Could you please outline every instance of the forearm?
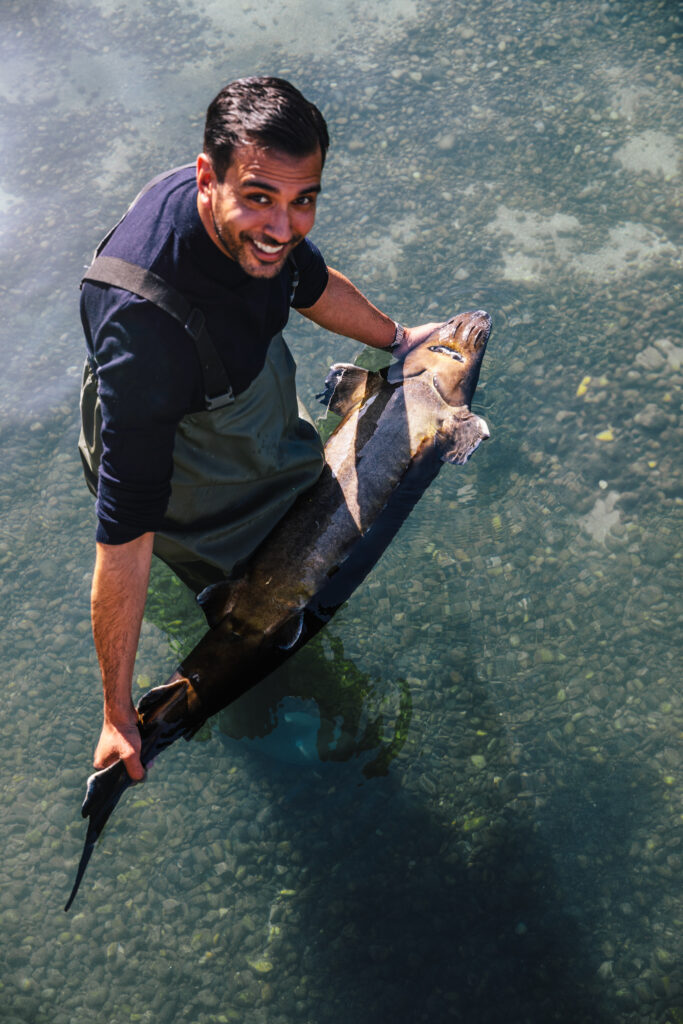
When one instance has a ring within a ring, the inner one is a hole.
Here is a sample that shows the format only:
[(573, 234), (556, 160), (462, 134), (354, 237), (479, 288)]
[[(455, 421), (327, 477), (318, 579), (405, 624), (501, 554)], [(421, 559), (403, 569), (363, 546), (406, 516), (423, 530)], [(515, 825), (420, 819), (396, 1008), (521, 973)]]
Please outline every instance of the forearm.
[(313, 306), (299, 310), (303, 315), (325, 329), (378, 348), (387, 348), (394, 341), (395, 325), (393, 320), (374, 306), (349, 280), (336, 270), (328, 268), (328, 283), (322, 295)]
[(130, 722), (134, 717), (131, 693), (132, 676), (147, 592), (154, 534), (147, 533), (136, 539), (122, 545), (107, 545), (98, 543), (91, 598), (93, 636), (103, 681), (105, 722), (119, 724)]

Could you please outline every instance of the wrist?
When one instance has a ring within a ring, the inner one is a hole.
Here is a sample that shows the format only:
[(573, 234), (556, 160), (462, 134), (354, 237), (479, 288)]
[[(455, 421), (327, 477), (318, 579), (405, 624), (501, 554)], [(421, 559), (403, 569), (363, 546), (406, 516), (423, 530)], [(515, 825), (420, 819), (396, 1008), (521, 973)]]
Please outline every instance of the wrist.
[(399, 347), (405, 336), (405, 327), (397, 321), (394, 321), (394, 336), (392, 342), (388, 345), (384, 347), (386, 351), (392, 352)]
[(103, 714), (103, 719), (106, 724), (114, 728), (128, 727), (137, 721), (137, 713), (131, 701), (123, 705), (115, 705), (105, 704)]

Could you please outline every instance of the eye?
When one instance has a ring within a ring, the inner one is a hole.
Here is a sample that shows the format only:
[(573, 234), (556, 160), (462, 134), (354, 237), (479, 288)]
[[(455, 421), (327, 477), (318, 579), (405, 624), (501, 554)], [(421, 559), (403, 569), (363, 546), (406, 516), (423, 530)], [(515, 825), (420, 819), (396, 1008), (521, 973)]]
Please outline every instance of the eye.
[(247, 194), (246, 199), (250, 202), (256, 205), (267, 205), (270, 201), (270, 197), (265, 193), (254, 193), (252, 194)]
[(433, 346), (429, 346), (429, 351), (437, 352), (448, 356), (451, 358), (464, 363), (465, 359), (460, 353), (455, 350), (442, 345), (435, 345)]

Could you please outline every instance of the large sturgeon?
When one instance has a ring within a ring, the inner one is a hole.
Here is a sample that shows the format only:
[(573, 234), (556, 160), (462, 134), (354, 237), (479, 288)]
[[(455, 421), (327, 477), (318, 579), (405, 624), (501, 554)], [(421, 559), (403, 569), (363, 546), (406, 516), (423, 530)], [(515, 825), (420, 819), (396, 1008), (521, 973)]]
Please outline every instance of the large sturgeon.
[[(141, 761), (145, 766), (179, 737), (190, 738), (209, 718), (251, 688), (304, 645), (326, 623), (370, 571), (444, 461), (463, 465), (489, 432), (486, 422), (470, 410), (491, 326), (488, 312), (474, 311), (455, 316), (391, 367), (375, 373), (352, 365), (335, 364), (329, 372), (322, 397), (333, 412), (343, 417), (325, 445), (325, 466), (317, 483), (298, 499), (250, 560), (239, 580), (213, 585), (198, 596), (211, 628), (165, 684), (146, 692), (137, 704), (138, 724), (142, 739)], [(132, 784), (121, 761), (89, 777), (81, 815), (90, 819), (76, 879), (65, 910), (70, 908), (99, 835), (123, 792)]]

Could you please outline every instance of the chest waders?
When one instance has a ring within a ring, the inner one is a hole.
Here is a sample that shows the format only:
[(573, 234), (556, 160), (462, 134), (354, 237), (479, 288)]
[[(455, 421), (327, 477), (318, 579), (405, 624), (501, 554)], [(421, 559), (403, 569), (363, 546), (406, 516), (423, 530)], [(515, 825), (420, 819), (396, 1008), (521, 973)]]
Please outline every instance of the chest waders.
[[(170, 498), (162, 524), (155, 534), (154, 553), (169, 565), (195, 592), (225, 577), (254, 551), (300, 494), (318, 479), (324, 459), (321, 439), (296, 396), (294, 360), (280, 331), (269, 342), (263, 369), (241, 395), (234, 396), (224, 366), (205, 327), (203, 312), (191, 308), (184, 296), (152, 272), (121, 259), (98, 255), (114, 229), (97, 248), (96, 257), (82, 280), (104, 283), (128, 290), (154, 303), (183, 325), (197, 351), (204, 384), (205, 408), (180, 419), (174, 443)], [(81, 431), (79, 449), (88, 486), (95, 495), (101, 456), (101, 414), (95, 368), (86, 359), (81, 394)], [(299, 276), (294, 266), (293, 295)]]

